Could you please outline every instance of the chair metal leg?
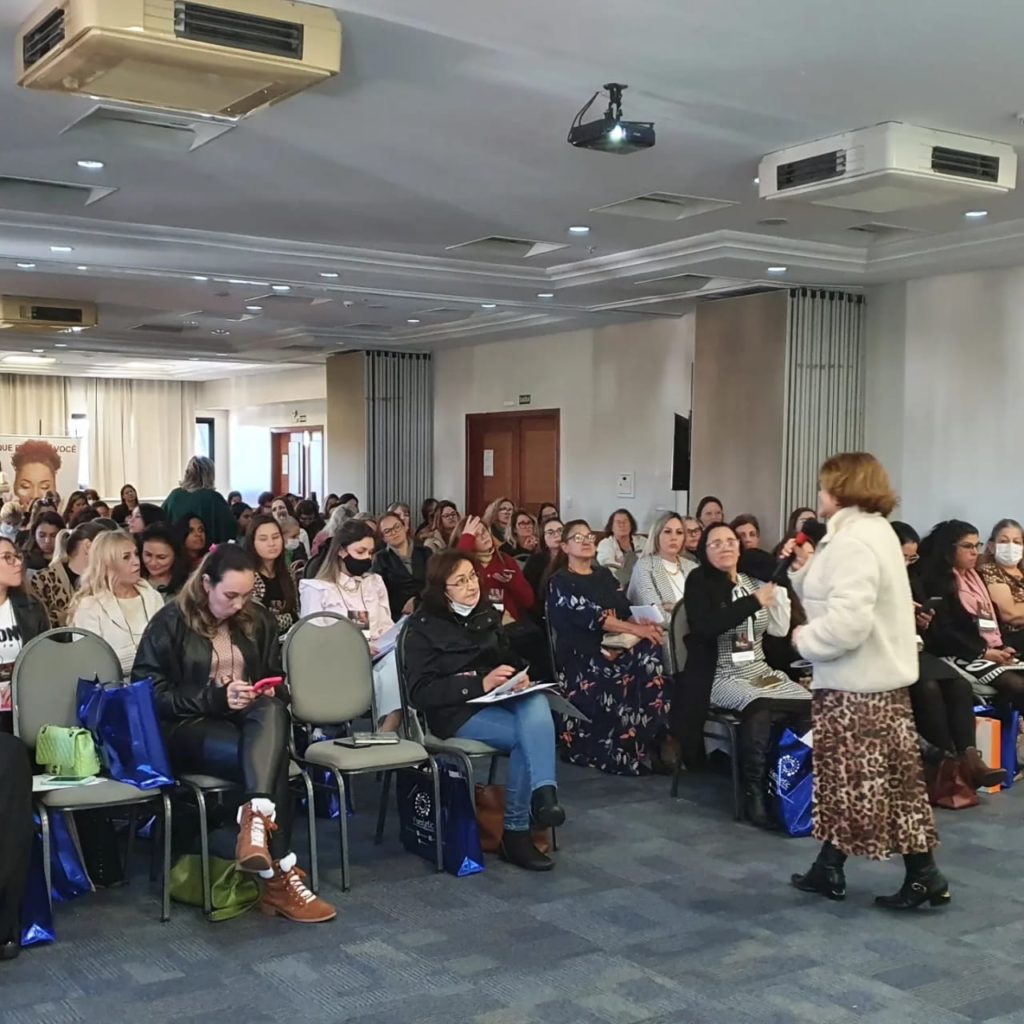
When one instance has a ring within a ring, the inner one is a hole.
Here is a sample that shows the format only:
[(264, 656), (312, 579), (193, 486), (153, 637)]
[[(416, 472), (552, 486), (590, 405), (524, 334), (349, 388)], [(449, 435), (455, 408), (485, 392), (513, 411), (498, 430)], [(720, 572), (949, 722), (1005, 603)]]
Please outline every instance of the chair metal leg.
[(40, 817), (44, 876), (47, 895), (51, 911), (53, 903), (52, 896), (51, 840), (50, 833), (49, 813), (45, 805), (39, 804), (38, 806)]
[(375, 845), (381, 845), (385, 826), (392, 777), (394, 773), (389, 770), (383, 773), (378, 813), (377, 827), (374, 840)]
[(161, 841), (162, 833), (165, 824), (162, 818), (155, 818), (151, 827), (150, 836), (149, 877), (150, 883), (156, 882), (158, 873), (157, 862), (159, 849), (158, 842)]
[(125, 884), (130, 884), (131, 878), (131, 868), (134, 860), (135, 832), (138, 826), (138, 809), (137, 805), (132, 805), (128, 807), (128, 829), (124, 863), (124, 868)]
[(740, 743), (738, 727), (730, 724), (727, 729), (730, 741), (730, 760), (732, 779), (734, 814), (734, 820), (743, 821), (743, 791), (742, 774), (740, 760)]
[[(170, 919), (170, 881), (172, 846), (172, 807), (169, 793), (165, 790), (161, 793), (163, 808), (162, 830), (163, 850), (162, 906), (161, 921), (167, 923)], [(156, 838), (153, 834), (152, 843), (155, 850), (156, 844)], [(154, 833), (156, 827), (154, 823)]]
[(443, 831), (440, 782), (440, 769), (434, 758), (429, 758), (434, 790), (435, 845), (436, 859), (436, 867), (438, 874), (444, 870), (443, 855)]
[(350, 890), (349, 875), (348, 831), (345, 799), (346, 793), (345, 781), (341, 773), (335, 769), (332, 769), (339, 795), (340, 808), (339, 817), (339, 830), (341, 849), (341, 886), (343, 893)]
[(208, 827), (205, 796), (199, 787), (192, 789), (197, 801), (199, 816), (201, 851), (201, 873), (203, 893), (203, 905), (204, 913), (208, 918), (212, 910), (212, 898), (210, 872), (210, 859)]
[[(308, 843), (309, 847), (311, 888), (314, 893), (319, 893), (319, 874), (316, 823), (314, 800), (314, 790), (312, 782), (307, 772), (303, 768), (302, 775), (306, 793), (307, 813)], [(345, 813), (343, 806), (340, 813)]]
[(559, 848), (557, 838), (557, 830), (555, 827), (551, 827), (552, 849), (553, 852), (557, 852)]
[(488, 785), (493, 785), (495, 780), (498, 758), (496, 755), (491, 758), (488, 775)]

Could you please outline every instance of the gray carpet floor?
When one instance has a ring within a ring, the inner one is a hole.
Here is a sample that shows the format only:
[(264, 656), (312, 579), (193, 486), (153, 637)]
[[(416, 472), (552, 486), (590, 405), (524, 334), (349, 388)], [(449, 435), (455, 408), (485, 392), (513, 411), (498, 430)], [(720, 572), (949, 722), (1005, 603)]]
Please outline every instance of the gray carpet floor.
[(362, 1024), (695, 1024), (964, 1024), (1024, 1024), (1024, 897), (1015, 866), (1021, 844), (1024, 783), (965, 812), (938, 812), (942, 843), (938, 858), (954, 889), (952, 906), (894, 916), (871, 907), (872, 894), (896, 890), (903, 874), (901, 863), (850, 863), (847, 902), (838, 904), (788, 888), (788, 874), (813, 859), (814, 841), (789, 839), (732, 822), (726, 779), (703, 776), (685, 778), (679, 801), (668, 798), (666, 778), (624, 779), (563, 767), (561, 792), (571, 819), (561, 831), (556, 870), (534, 876), (489, 858), (485, 873), (462, 879), (440, 874), (399, 846), (394, 816), (383, 847), (373, 847), (372, 782), (363, 783), (352, 827), (353, 889), (343, 896), (337, 889), (337, 829), (326, 821), (320, 831), (323, 893), (340, 907), (335, 923), (302, 927), (252, 912), (234, 921), (208, 925), (198, 910), (175, 905), (170, 924), (159, 923), (157, 894), (144, 877), (58, 908), (56, 945), (26, 951), (16, 962), (0, 964), (0, 1021), (21, 1024), (86, 1022), (159, 1024), (358, 1021)]

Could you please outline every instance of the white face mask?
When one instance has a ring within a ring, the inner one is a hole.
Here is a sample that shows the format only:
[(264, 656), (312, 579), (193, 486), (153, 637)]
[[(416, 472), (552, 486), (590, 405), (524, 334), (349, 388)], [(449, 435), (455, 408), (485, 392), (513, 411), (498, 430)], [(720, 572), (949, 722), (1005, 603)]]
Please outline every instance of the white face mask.
[(995, 546), (995, 557), (998, 564), (1008, 567), (1018, 565), (1024, 557), (1024, 545), (1010, 542), (1011, 543), (997, 543)]
[(468, 605), (449, 599), (453, 611), (457, 614), (463, 617), (466, 617), (475, 609), (476, 605)]

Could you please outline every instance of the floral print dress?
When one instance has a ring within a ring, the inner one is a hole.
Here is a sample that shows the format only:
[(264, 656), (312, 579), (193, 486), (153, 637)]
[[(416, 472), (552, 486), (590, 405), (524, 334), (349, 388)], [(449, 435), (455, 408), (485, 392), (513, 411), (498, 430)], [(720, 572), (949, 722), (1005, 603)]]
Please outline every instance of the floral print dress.
[(612, 661), (602, 651), (603, 621), (609, 611), (622, 620), (630, 617), (629, 604), (611, 573), (606, 568), (595, 568), (591, 575), (575, 574), (564, 569), (551, 578), (547, 598), (547, 617), (554, 641), (558, 680), (567, 699), (591, 721), (565, 717), (561, 738), (568, 751), (570, 762), (621, 775), (639, 775), (648, 771), (660, 740), (667, 735), (671, 683), (662, 676), (661, 647), (644, 639), (628, 650), (620, 650)]

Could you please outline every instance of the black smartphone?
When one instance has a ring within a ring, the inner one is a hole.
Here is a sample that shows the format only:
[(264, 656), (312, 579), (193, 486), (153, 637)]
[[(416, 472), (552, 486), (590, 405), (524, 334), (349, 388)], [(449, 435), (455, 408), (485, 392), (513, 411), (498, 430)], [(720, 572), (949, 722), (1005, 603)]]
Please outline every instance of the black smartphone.
[(943, 602), (943, 597), (939, 596), (931, 596), (922, 605), (920, 609), (922, 613), (934, 612)]

